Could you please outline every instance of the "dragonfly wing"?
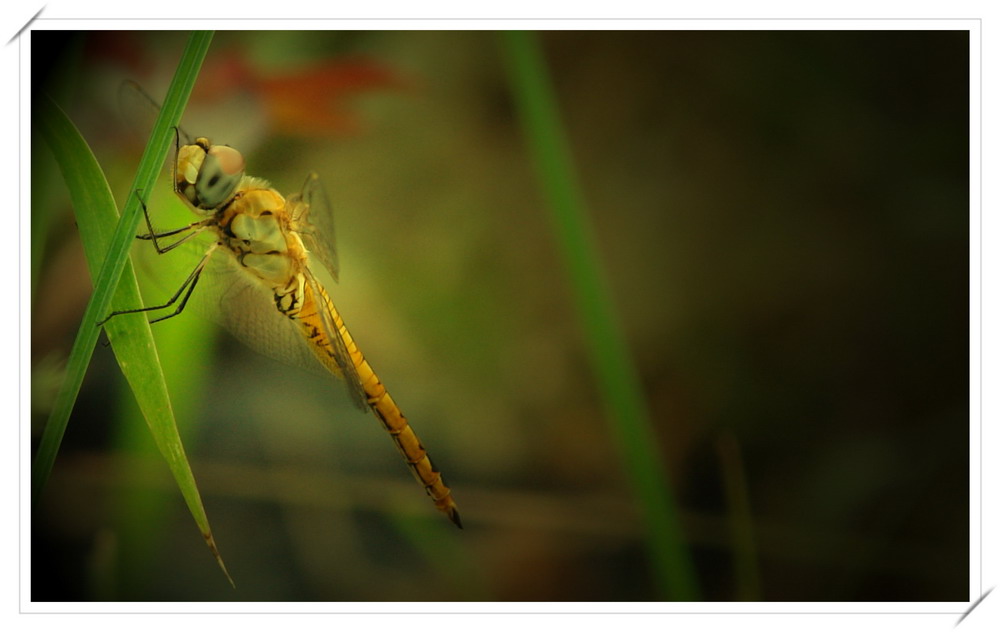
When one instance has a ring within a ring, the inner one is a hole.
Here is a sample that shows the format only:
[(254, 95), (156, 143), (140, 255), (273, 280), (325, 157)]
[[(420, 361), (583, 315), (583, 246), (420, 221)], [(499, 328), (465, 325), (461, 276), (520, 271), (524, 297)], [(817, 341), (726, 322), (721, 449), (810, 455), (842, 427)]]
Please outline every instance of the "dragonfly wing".
[(309, 269), (305, 269), (306, 281), (316, 302), (326, 336), (331, 348), (333, 358), (340, 370), (350, 396), (355, 405), (364, 410), (368, 408), (368, 397), (361, 380), (357, 372), (355, 363), (341, 333), (343, 323), (324, 288)]
[[(275, 306), (272, 292), (243, 269), (229, 252), (219, 248), (206, 266), (180, 318), (206, 318), (224, 327), (236, 338), (253, 350), (279, 361), (315, 373), (330, 374), (316, 358), (293, 321), (280, 313)], [(202, 257), (207, 247), (204, 239), (183, 245), (164, 255), (156, 255), (147, 244), (139, 258), (141, 268), (159, 289), (159, 297), (150, 297), (153, 303), (175, 291), (185, 276)]]
[(310, 254), (321, 262), (335, 281), (339, 281), (339, 268), (332, 208), (327, 194), (317, 174), (313, 172), (309, 174), (300, 193), (289, 197), (288, 202), (296, 230)]
[[(185, 316), (206, 318), (219, 324), (248, 347), (271, 358), (312, 372), (327, 375), (332, 371), (343, 379), (353, 403), (364, 411), (368, 406), (367, 395), (340, 330), (341, 321), (323, 285), (309, 270), (305, 269), (305, 281), (313, 298), (321, 327), (329, 344), (327, 351), (335, 364), (329, 368), (318, 359), (299, 322), (280, 313), (274, 302), (273, 291), (247, 272), (228, 251), (220, 249), (215, 252), (202, 274), (185, 310)], [(206, 248), (205, 241), (183, 245), (163, 256), (153, 255), (152, 265), (165, 256), (182, 260), (193, 268), (203, 255)], [(166, 283), (158, 271), (153, 271), (154, 280), (169, 294), (172, 285), (179, 285), (183, 275), (170, 275), (179, 281)]]
[[(118, 92), (118, 106), (127, 125), (138, 141), (142, 143), (146, 143), (151, 133), (158, 115), (161, 108), (158, 102), (136, 82), (129, 80), (124, 80), (120, 86)], [(184, 136), (186, 144), (191, 142), (190, 136), (180, 128), (178, 128), (180, 134)]]
[(273, 298), (273, 292), (243, 270), (229, 253), (222, 252), (214, 259), (208, 286), (199, 298), (204, 306), (202, 310), (250, 348), (273, 359), (314, 372), (327, 373), (314, 355), (295, 323), (277, 310)]

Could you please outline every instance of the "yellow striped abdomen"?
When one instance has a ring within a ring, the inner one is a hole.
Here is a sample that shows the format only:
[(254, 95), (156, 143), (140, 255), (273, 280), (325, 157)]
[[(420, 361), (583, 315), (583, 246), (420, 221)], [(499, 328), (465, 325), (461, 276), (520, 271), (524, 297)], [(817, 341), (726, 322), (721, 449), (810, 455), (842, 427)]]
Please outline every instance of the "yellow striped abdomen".
[(369, 406), (388, 432), (413, 473), (439, 510), (445, 513), (458, 527), (462, 527), (457, 507), (441, 474), (434, 466), (427, 452), (387, 390), (358, 348), (325, 290), (318, 285), (306, 286), (302, 295), (302, 305), (296, 320), (320, 362), (338, 376), (343, 373), (337, 365), (335, 348), (326, 335), (320, 310), (324, 309), (331, 318), (332, 325), (337, 329), (359, 379)]

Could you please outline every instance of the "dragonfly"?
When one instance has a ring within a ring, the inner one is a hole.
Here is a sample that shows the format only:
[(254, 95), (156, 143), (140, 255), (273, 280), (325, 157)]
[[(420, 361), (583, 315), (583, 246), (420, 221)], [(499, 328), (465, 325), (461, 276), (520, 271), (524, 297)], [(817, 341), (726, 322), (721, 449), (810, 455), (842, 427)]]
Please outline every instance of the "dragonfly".
[[(317, 274), (321, 266), (335, 282), (339, 280), (339, 267), (333, 231), (333, 216), (329, 200), (318, 176), (310, 172), (300, 192), (286, 198), (263, 179), (247, 175), (243, 155), (231, 146), (213, 144), (207, 137), (186, 138), (183, 146), (180, 141), (181, 128), (175, 129), (175, 157), (172, 163), (173, 191), (199, 219), (178, 229), (154, 231), (145, 202), (143, 208), (148, 232), (136, 238), (150, 241), (161, 256), (203, 235), (210, 236), (198, 262), (177, 291), (164, 304), (112, 312), (99, 325), (120, 314), (174, 310), (149, 321), (155, 323), (181, 314), (202, 278), (210, 279), (212, 316), (249, 346), (267, 355), (298, 365), (323, 371), (342, 379), (355, 406), (372, 412), (387, 431), (413, 474), (437, 508), (461, 529), (461, 520), (449, 487), (405, 417), (357, 345)], [(159, 105), (138, 85), (128, 81), (121, 89), (124, 99), (145, 101), (154, 111)]]

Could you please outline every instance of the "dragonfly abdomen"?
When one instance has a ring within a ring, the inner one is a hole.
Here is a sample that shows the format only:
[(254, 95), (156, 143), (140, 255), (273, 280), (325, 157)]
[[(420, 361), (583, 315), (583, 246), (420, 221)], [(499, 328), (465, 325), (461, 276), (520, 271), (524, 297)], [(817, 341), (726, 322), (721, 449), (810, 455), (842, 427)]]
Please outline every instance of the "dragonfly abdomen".
[[(438, 509), (446, 514), (458, 527), (462, 527), (456, 504), (441, 474), (433, 464), (429, 455), (405, 417), (357, 346), (335, 307), (323, 288), (318, 288), (321, 301), (330, 315), (353, 365), (369, 406), (391, 437), (414, 475)], [(317, 336), (310, 336), (316, 353), (328, 357), (319, 359), (327, 366), (336, 365), (330, 360), (335, 356), (330, 348), (329, 338), (319, 334), (320, 330), (308, 323), (314, 320), (304, 316), (313, 311), (304, 307), (300, 322), (302, 327), (315, 329)]]
[[(440, 471), (435, 467), (429, 455), (405, 418), (393, 404), (394, 411), (386, 411), (384, 406), (373, 406), (374, 413), (389, 433), (413, 474), (423, 487), (438, 509), (446, 514), (457, 526), (462, 527), (456, 505)], [(402, 426), (394, 428), (401, 420)]]
[(429, 455), (405, 417), (370, 366), (354, 345), (349, 344), (352, 358), (361, 360), (356, 365), (357, 373), (362, 380), (371, 408), (391, 437), (414, 475), (434, 502), (436, 507), (447, 515), (457, 526), (462, 527), (456, 505), (440, 471), (435, 467)]

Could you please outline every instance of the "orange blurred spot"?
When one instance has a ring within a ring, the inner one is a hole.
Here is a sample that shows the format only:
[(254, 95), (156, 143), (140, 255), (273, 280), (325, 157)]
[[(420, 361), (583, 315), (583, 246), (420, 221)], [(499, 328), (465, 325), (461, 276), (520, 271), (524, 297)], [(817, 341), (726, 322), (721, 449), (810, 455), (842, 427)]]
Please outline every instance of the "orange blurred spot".
[(202, 102), (225, 99), (235, 91), (246, 92), (258, 98), (274, 131), (280, 134), (309, 137), (356, 134), (361, 128), (359, 118), (352, 108), (351, 99), (370, 93), (405, 90), (412, 86), (390, 69), (374, 61), (361, 58), (340, 59), (314, 65), (310, 67), (272, 75), (259, 72), (247, 63), (241, 51), (233, 50), (215, 57), (204, 66), (194, 97)]

